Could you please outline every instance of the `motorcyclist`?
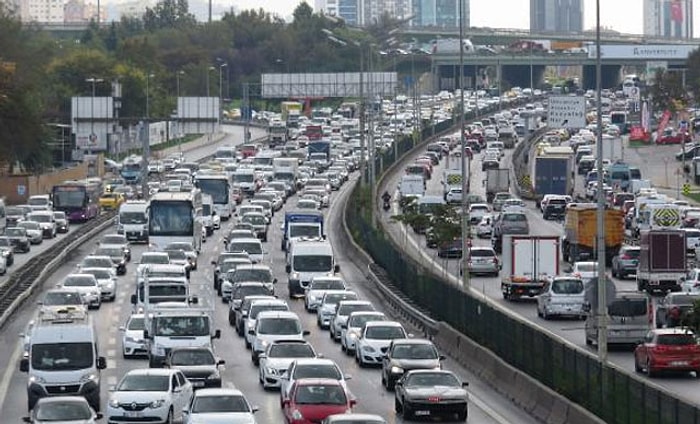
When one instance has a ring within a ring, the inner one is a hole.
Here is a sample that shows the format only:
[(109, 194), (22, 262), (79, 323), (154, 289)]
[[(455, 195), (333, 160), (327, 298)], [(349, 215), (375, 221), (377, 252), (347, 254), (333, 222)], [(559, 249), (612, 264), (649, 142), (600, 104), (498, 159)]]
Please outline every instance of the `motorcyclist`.
[(385, 191), (382, 196), (383, 201), (386, 203), (390, 202), (391, 198), (391, 195), (387, 192), (389, 191)]

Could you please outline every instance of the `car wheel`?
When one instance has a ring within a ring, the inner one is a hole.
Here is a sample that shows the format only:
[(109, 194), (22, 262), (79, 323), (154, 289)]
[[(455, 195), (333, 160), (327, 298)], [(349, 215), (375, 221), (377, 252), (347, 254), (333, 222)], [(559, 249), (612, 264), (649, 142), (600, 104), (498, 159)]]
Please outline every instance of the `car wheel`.
[(341, 351), (345, 353), (347, 353), (347, 349), (345, 345), (344, 340), (342, 337), (340, 342), (341, 346)]
[(468, 411), (466, 408), (465, 411), (458, 413), (457, 416), (458, 421), (462, 421), (466, 422), (468, 419)]
[(634, 362), (634, 366), (635, 372), (639, 373), (642, 372), (642, 368), (639, 364), (635, 356)]
[(652, 378), (656, 376), (656, 372), (652, 369), (651, 364), (649, 360), (647, 360), (645, 367), (647, 376), (650, 378)]
[(168, 413), (168, 415), (165, 422), (168, 424), (173, 424), (174, 420), (173, 416), (173, 412), (172, 408), (171, 408)]
[(405, 405), (404, 403), (403, 408), (403, 410), (402, 415), (405, 421), (406, 420), (411, 420), (414, 418), (414, 414), (409, 405)]

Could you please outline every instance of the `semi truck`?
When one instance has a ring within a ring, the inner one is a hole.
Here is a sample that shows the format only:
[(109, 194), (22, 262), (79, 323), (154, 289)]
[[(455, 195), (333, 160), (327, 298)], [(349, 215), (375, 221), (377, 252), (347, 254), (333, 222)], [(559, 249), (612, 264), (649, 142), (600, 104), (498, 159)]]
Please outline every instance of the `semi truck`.
[[(562, 253), (565, 260), (571, 263), (578, 261), (596, 258), (597, 216), (597, 205), (593, 203), (578, 203), (568, 205), (564, 223), (565, 235), (562, 244)], [(606, 209), (604, 218), (605, 224), (605, 241), (606, 263), (611, 264), (613, 258), (618, 252), (624, 241), (624, 212), (617, 209)]]
[(651, 293), (655, 291), (675, 291), (680, 290), (681, 279), (685, 277), (688, 271), (686, 257), (686, 232), (682, 229), (652, 229), (640, 231), (640, 253), (637, 274), (637, 290)]
[(509, 300), (514, 300), (524, 296), (532, 297), (540, 294), (547, 279), (558, 275), (560, 270), (560, 238), (556, 236), (504, 235), (503, 239), (502, 272), (501, 288), (504, 299)]
[(491, 203), (496, 194), (500, 192), (508, 192), (510, 185), (510, 178), (509, 169), (505, 168), (499, 169), (488, 169), (486, 175), (486, 194), (487, 202)]
[(574, 154), (570, 147), (548, 147), (539, 155), (535, 159), (535, 192), (541, 196), (548, 194), (567, 195), (571, 195), (573, 191)]

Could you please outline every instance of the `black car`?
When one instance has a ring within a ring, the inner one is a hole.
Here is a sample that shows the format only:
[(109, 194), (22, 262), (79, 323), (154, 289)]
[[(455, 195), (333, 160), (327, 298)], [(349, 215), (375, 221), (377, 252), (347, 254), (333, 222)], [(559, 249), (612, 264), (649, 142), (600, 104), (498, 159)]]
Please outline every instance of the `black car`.
[(125, 275), (126, 273), (127, 254), (126, 253), (121, 245), (100, 245), (94, 253), (94, 255), (99, 256), (107, 256), (111, 259), (116, 270), (117, 275)]
[(6, 209), (6, 227), (15, 227), (18, 222), (25, 219), (26, 215), (24, 209), (19, 207), (13, 206), (8, 206)]
[(436, 369), (441, 367), (441, 361), (446, 358), (439, 354), (437, 348), (430, 340), (413, 338), (415, 339), (396, 339), (392, 341), (382, 362), (381, 378), (382, 384), (388, 391), (395, 387), (395, 383), (402, 377), (405, 372), (416, 369)]
[(543, 219), (547, 220), (553, 217), (559, 218), (563, 218), (566, 213), (566, 205), (567, 207), (566, 199), (562, 198), (553, 198), (548, 200), (543, 210)]
[(403, 415), (404, 420), (410, 420), (416, 418), (442, 416), (449, 419), (456, 415), (458, 421), (466, 421), (468, 414), (468, 394), (466, 388), (469, 384), (461, 381), (453, 372), (444, 370), (413, 370), (407, 372), (395, 385), (395, 411)]
[(179, 369), (192, 384), (193, 388), (197, 389), (207, 387), (221, 388), (222, 384), (221, 375), (219, 371), (219, 366), (225, 364), (225, 361), (216, 357), (212, 349), (208, 347), (179, 347), (171, 350), (163, 363), (164, 368)]
[(17, 253), (28, 253), (31, 249), (31, 245), (26, 233), (26, 229), (18, 227), (12, 227), (5, 230), (4, 236), (9, 238)]
[(5, 257), (7, 267), (12, 266), (14, 262), (14, 255), (15, 247), (12, 242), (8, 237), (0, 237), (0, 250), (1, 254)]

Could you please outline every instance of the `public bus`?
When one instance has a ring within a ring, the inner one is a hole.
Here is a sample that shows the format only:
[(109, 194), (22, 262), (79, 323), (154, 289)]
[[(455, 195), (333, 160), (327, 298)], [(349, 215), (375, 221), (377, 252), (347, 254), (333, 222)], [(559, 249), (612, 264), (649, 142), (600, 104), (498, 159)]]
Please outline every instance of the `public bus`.
[(157, 248), (163, 248), (167, 245), (174, 242), (188, 242), (192, 244), (196, 251), (200, 251), (202, 242), (202, 199), (200, 190), (196, 189), (186, 192), (158, 192), (151, 196), (149, 210), (149, 242)]
[(99, 199), (102, 193), (102, 188), (101, 184), (84, 181), (63, 181), (65, 182), (52, 186), (52, 193), (53, 210), (64, 212), (70, 222), (84, 222), (99, 216)]
[(221, 220), (229, 220), (233, 213), (233, 207), (231, 202), (232, 188), (232, 184), (230, 179), (225, 173), (218, 174), (198, 174), (195, 180), (195, 185), (202, 193), (210, 195), (212, 198), (216, 214), (220, 216)]

